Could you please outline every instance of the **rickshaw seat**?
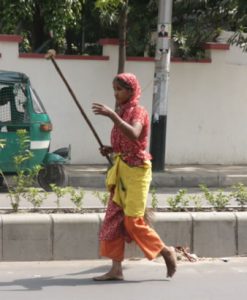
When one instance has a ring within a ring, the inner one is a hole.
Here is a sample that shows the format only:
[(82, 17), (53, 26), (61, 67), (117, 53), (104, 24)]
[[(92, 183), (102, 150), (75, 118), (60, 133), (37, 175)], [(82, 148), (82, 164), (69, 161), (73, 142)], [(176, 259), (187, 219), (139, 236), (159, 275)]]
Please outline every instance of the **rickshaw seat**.
[(9, 120), (13, 126), (7, 126), (7, 131), (15, 131), (17, 130), (26, 127), (22, 125), (22, 124), (18, 126), (18, 123), (23, 123), (24, 115), (24, 113), (17, 110), (15, 99), (15, 96), (12, 86), (5, 87), (1, 88), (0, 93), (0, 104), (1, 106), (6, 105), (9, 101), (10, 103), (11, 120)]

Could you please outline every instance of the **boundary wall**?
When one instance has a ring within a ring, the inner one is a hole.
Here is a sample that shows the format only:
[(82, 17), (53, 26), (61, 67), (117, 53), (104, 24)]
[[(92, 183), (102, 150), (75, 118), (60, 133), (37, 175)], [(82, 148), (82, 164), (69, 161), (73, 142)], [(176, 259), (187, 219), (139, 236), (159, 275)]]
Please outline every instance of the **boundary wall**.
[[(240, 49), (227, 45), (224, 40), (219, 43), (212, 43), (206, 44), (207, 59), (195, 61), (183, 61), (173, 58), (171, 64), (169, 89), (166, 151), (166, 164), (247, 164), (247, 128), (246, 124), (247, 98), (246, 74), (247, 68), (247, 54), (242, 53)], [(54, 129), (52, 136), (51, 150), (71, 145), (72, 149), (72, 164), (99, 164), (106, 163), (105, 159), (99, 154), (98, 145), (51, 62), (44, 59), (44, 55), (38, 54), (20, 54), (18, 48), (22, 37), (13, 35), (0, 35), (0, 69), (19, 71), (27, 74), (30, 78), (33, 86), (39, 94), (46, 109), (52, 120)], [(109, 133), (112, 125), (109, 119), (94, 116), (91, 110), (92, 102), (102, 102), (109, 106), (114, 107), (114, 97), (112, 89), (112, 80), (117, 71), (118, 57), (118, 44), (116, 40), (105, 39), (100, 41), (103, 48), (103, 56), (85, 56), (57, 55), (57, 62), (102, 140), (103, 144), (109, 144)], [(142, 103), (152, 114), (153, 82), (155, 63), (154, 58), (142, 57), (128, 57), (126, 63), (126, 72), (134, 72), (139, 79), (142, 87)]]

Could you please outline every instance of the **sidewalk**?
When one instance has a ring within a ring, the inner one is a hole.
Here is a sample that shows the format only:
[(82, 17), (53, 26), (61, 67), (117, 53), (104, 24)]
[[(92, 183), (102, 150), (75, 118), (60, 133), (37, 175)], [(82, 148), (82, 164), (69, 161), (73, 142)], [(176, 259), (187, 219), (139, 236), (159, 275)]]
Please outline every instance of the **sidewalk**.
[[(170, 187), (184, 187), (188, 188), (196, 187), (200, 184), (204, 184), (208, 187), (229, 187), (240, 182), (247, 185), (247, 165), (168, 165), (163, 172), (153, 172), (152, 186), (157, 188)], [(105, 165), (67, 165), (66, 167), (69, 178), (69, 185), (76, 187), (81, 186), (87, 188), (105, 188), (105, 177), (107, 166)]]

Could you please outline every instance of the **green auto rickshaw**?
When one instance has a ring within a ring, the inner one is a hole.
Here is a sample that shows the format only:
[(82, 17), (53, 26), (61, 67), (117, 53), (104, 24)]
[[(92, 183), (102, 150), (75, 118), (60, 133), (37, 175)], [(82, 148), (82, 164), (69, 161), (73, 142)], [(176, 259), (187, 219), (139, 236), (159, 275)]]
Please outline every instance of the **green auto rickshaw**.
[[(42, 166), (37, 179), (40, 186), (49, 192), (51, 183), (59, 186), (65, 186), (68, 182), (68, 177), (65, 168), (65, 164), (70, 158), (70, 147), (64, 147), (53, 152), (49, 152), (51, 137), (52, 126), (51, 121), (42, 104), (36, 92), (32, 87), (29, 78), (25, 74), (18, 72), (0, 70), (0, 141), (4, 142), (4, 147), (0, 149), (0, 170), (6, 175), (16, 173), (16, 168), (13, 158), (18, 154), (19, 146), (17, 132), (20, 129), (25, 129), (29, 138), (29, 149), (33, 154), (25, 167), (31, 168), (38, 164)], [(0, 175), (0, 185), (3, 184), (3, 177)]]

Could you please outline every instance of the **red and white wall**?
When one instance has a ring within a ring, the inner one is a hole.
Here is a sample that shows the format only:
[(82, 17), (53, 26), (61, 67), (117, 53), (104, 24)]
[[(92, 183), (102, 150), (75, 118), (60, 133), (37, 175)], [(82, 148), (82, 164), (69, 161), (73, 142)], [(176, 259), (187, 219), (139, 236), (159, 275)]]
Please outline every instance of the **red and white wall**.
[[(200, 61), (190, 61), (184, 62), (178, 59), (172, 59), (170, 76), (169, 89), (166, 152), (166, 164), (247, 164), (247, 86), (246, 82), (247, 68), (247, 55), (237, 48), (229, 46), (223, 43), (215, 44), (210, 43), (205, 46), (208, 58)], [(72, 164), (98, 164), (107, 162), (99, 153), (98, 144), (74, 103), (72, 98), (51, 62), (47, 60), (40, 54), (19, 54), (18, 47), (21, 37), (9, 35), (0, 35), (0, 69), (19, 71), (27, 74), (30, 78), (33, 86), (39, 94), (46, 109), (52, 120), (54, 129), (51, 144), (52, 150), (72, 144)], [(118, 63), (118, 47), (116, 40), (106, 39), (100, 41), (103, 46), (103, 56), (72, 56), (58, 55), (56, 59), (64, 75), (94, 126), (104, 144), (109, 144), (109, 133), (112, 125), (109, 119), (94, 116), (91, 111), (91, 104), (95, 101), (102, 102), (110, 106), (114, 107), (114, 97), (112, 89), (112, 80), (117, 71)], [(134, 58), (128, 57), (126, 64), (126, 72), (134, 72), (139, 79), (142, 87), (142, 103), (152, 114), (153, 81), (155, 62), (153, 58)]]

